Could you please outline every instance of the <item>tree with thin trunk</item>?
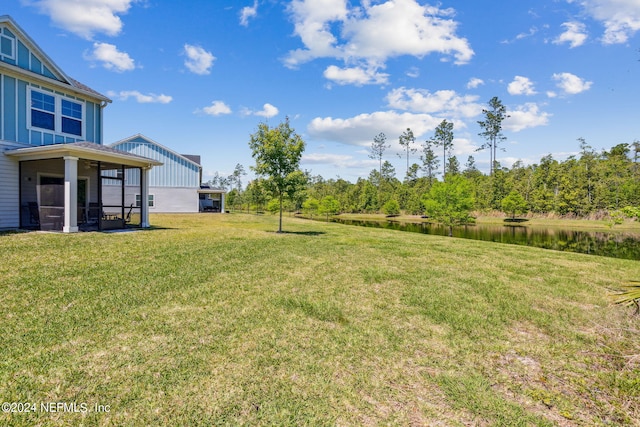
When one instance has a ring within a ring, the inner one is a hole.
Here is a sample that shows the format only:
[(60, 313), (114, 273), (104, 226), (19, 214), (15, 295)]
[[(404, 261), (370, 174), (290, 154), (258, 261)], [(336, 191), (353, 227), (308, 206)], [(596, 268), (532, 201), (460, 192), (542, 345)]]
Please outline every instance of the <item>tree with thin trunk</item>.
[(266, 183), (273, 193), (278, 197), (280, 212), (278, 233), (282, 232), (282, 223), (283, 201), (285, 194), (293, 194), (302, 182), (300, 178), (303, 174), (299, 169), (300, 160), (305, 147), (304, 140), (290, 127), (288, 118), (273, 129), (265, 123), (259, 124), (256, 132), (250, 136), (249, 146), (252, 151), (252, 157), (256, 160), (256, 165), (252, 167), (258, 176), (267, 178)]
[(434, 136), (431, 141), (433, 145), (437, 146), (442, 147), (443, 151), (443, 177), (446, 173), (448, 163), (448, 159), (451, 155), (451, 153), (453, 146), (453, 140), (454, 136), (453, 131), (454, 123), (444, 120), (436, 127), (435, 131)]
[(370, 150), (368, 155), (370, 159), (379, 160), (379, 172), (382, 176), (382, 160), (385, 150), (390, 146), (386, 144), (386, 135), (382, 132), (375, 136), (373, 141), (369, 149)]
[[(409, 162), (410, 153), (414, 153), (418, 150), (414, 146), (415, 141), (415, 137), (411, 129), (407, 127), (407, 129), (399, 138), (399, 144), (404, 150), (406, 154), (407, 168), (406, 170), (408, 175), (410, 169)], [(402, 154), (398, 154), (399, 157), (402, 157)]]
[(478, 135), (483, 137), (486, 142), (477, 150), (483, 150), (488, 148), (490, 152), (490, 175), (493, 175), (496, 161), (496, 153), (499, 143), (503, 142), (506, 138), (502, 133), (502, 123), (504, 119), (509, 117), (506, 113), (506, 108), (499, 99), (498, 97), (493, 97), (489, 102), (489, 109), (483, 109), (485, 120), (477, 122), (482, 130)]
[(426, 140), (423, 149), (423, 154), (421, 158), (423, 164), (422, 168), (430, 184), (432, 183), (435, 178), (437, 174), (437, 170), (439, 161), (432, 147), (434, 145), (432, 140)]

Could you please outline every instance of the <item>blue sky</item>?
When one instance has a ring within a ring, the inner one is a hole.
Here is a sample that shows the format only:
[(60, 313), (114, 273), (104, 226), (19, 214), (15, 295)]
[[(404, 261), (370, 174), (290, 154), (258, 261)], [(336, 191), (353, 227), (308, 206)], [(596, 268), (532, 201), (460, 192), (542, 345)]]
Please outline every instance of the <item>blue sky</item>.
[[(248, 169), (253, 163), (247, 141), (262, 120), (273, 126), (287, 118), (307, 143), (301, 167), (328, 179), (339, 177), (352, 181), (365, 176), (378, 164), (366, 155), (373, 137), (383, 131), (391, 145), (384, 157), (395, 165), (398, 178), (403, 179), (407, 163), (399, 157), (398, 137), (409, 126), (420, 144), (433, 135), (434, 128), (444, 119), (454, 122), (454, 151), (462, 165), (471, 154), (481, 170), (488, 171), (489, 152), (475, 150), (483, 143), (477, 123), (489, 99), (498, 96), (511, 116), (504, 122), (505, 150), (497, 158), (506, 167), (518, 159), (533, 164), (549, 153), (559, 160), (577, 152), (580, 136), (597, 150), (640, 139), (639, 111), (640, 87), (640, 0), (499, 0), (488, 2), (467, 0), (434, 2), (419, 0), (296, 0), (292, 1), (156, 0), (4, 0), (0, 14), (9, 14), (67, 74), (114, 100), (105, 110), (105, 142), (110, 143), (140, 133), (181, 153), (202, 155), (205, 182), (216, 172), (228, 176), (238, 162)], [(417, 153), (411, 162), (421, 162)]]

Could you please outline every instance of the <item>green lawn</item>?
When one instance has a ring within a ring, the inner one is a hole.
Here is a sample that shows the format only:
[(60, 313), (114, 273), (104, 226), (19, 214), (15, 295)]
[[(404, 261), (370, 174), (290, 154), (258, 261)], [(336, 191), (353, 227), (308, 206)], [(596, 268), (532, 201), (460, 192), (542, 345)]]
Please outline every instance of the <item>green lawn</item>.
[[(222, 425), (570, 425), (640, 425), (640, 318), (630, 317), (631, 309), (610, 304), (612, 290), (627, 280), (640, 279), (640, 262), (459, 239), (306, 221), (285, 217), (285, 233), (278, 235), (275, 215), (152, 215), (153, 230), (114, 234), (88, 233), (73, 234), (18, 233), (0, 234), (0, 402), (36, 403), (36, 413), (0, 412), (0, 425), (20, 426), (115, 425), (139, 426)], [(44, 412), (51, 405), (60, 412)]]

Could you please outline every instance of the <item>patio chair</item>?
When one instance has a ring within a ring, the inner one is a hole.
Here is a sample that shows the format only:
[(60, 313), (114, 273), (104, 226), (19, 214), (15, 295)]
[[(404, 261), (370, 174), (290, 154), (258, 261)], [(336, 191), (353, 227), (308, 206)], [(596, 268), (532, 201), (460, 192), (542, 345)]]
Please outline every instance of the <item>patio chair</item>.
[(28, 202), (27, 205), (28, 207), (30, 224), (35, 225), (40, 225), (40, 219), (38, 206), (37, 202)]

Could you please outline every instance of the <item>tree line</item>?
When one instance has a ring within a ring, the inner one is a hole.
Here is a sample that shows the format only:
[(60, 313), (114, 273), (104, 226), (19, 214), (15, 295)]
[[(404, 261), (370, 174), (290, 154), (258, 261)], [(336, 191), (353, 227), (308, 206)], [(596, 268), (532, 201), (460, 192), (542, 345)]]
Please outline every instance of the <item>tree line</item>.
[[(480, 149), (488, 149), (491, 155), (491, 168), (488, 175), (477, 169), (473, 155), (468, 157), (462, 167), (453, 152), (453, 123), (443, 119), (432, 136), (421, 145), (420, 163), (410, 163), (411, 155), (418, 151), (413, 132), (409, 128), (397, 139), (403, 150), (401, 156), (408, 161), (402, 181), (398, 178), (394, 166), (384, 157), (388, 147), (386, 135), (381, 133), (373, 137), (369, 150), (369, 157), (378, 161), (378, 167), (370, 171), (368, 178), (359, 178), (355, 183), (339, 178), (327, 178), (299, 170), (298, 164), (305, 144), (287, 122), (271, 129), (262, 124), (249, 142), (257, 164), (252, 167), (258, 177), (243, 187), (242, 178), (246, 173), (240, 164), (228, 178), (215, 177), (211, 184), (228, 188), (227, 205), (231, 209), (251, 211), (303, 211), (309, 215), (331, 215), (339, 213), (372, 213), (424, 215), (435, 209), (434, 200), (444, 193), (444, 205), (464, 193), (461, 202), (465, 210), (482, 212), (502, 211), (511, 216), (527, 214), (550, 214), (567, 217), (602, 217), (629, 207), (625, 212), (637, 212), (640, 202), (640, 142), (620, 143), (607, 150), (596, 151), (582, 138), (578, 138), (579, 153), (564, 160), (556, 160), (550, 155), (544, 156), (538, 163), (526, 165), (520, 160), (507, 169), (496, 160), (496, 154), (505, 138), (502, 133), (502, 122), (507, 116), (500, 100), (494, 97), (483, 112), (484, 120), (479, 122), (485, 142)], [(272, 145), (279, 135), (290, 144), (280, 143), (283, 152), (276, 153), (265, 148)]]

